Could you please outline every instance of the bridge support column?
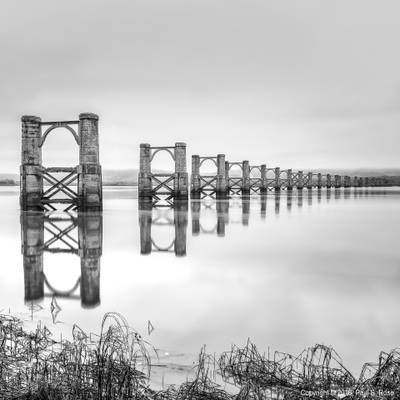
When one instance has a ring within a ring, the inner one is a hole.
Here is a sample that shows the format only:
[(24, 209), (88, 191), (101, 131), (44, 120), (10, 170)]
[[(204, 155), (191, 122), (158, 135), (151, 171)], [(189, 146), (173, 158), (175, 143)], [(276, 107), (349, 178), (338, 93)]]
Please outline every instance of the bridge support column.
[(293, 189), (293, 174), (292, 169), (288, 169), (287, 172), (287, 187), (288, 191), (292, 191)]
[(331, 174), (327, 174), (327, 181), (326, 186), (329, 190), (332, 186), (332, 179)]
[(262, 164), (260, 167), (260, 192), (261, 194), (265, 194), (267, 191), (267, 183), (266, 164)]
[(225, 162), (225, 155), (223, 154), (218, 154), (217, 157), (217, 170), (216, 187), (216, 191), (218, 195), (226, 195), (227, 191), (227, 183), (225, 167), (226, 163)]
[(191, 190), (192, 194), (195, 193), (199, 193), (200, 191), (201, 184), (200, 177), (200, 159), (199, 155), (192, 155), (192, 164), (191, 185)]
[(276, 167), (275, 170), (275, 181), (274, 185), (275, 191), (280, 191), (281, 187), (280, 182), (280, 167)]
[(249, 194), (250, 192), (250, 169), (249, 160), (248, 162), (247, 160), (242, 162), (242, 194)]
[(101, 167), (99, 163), (99, 148), (98, 125), (98, 115), (90, 113), (83, 113), (79, 115), (79, 139), (80, 137), (79, 156), (80, 164), (78, 170), (78, 193), (80, 209), (97, 211), (102, 209), (102, 176)]
[(340, 188), (341, 186), (341, 177), (339, 175), (335, 175), (334, 177), (335, 181), (334, 186), (335, 184), (335, 188)]
[(297, 189), (299, 190), (303, 190), (304, 186), (304, 182), (303, 171), (298, 171), (298, 176)]
[(78, 218), (79, 255), (81, 260), (81, 274), (80, 293), (82, 306), (89, 308), (95, 307), (100, 304), (100, 260), (102, 253), (102, 215), (97, 213), (91, 213), (87, 215), (79, 213)]
[(307, 175), (307, 188), (308, 190), (312, 190), (313, 188), (313, 176), (312, 172), (309, 172)]
[(317, 188), (320, 189), (322, 188), (322, 174), (320, 173), (318, 173), (317, 178)]
[(139, 198), (150, 198), (152, 195), (152, 190), (151, 167), (151, 148), (150, 144), (144, 143), (146, 144), (140, 144), (140, 162), (138, 178), (138, 192)]
[(44, 218), (43, 214), (27, 212), (29, 213), (26, 213), (22, 212), (21, 217), (23, 266), (24, 270), (24, 278), (25, 302), (36, 301), (43, 299), (44, 295), (43, 255), (44, 235)]
[(227, 161), (225, 161), (225, 177), (227, 185), (227, 195), (231, 194), (230, 193), (230, 189), (229, 174), (229, 162)]
[(36, 211), (42, 210), (43, 180), (41, 173), (42, 163), (41, 136), (41, 118), (34, 116), (24, 116), (21, 118), (22, 126), (22, 160), (20, 170), (20, 203), (21, 209), (25, 211), (29, 210)]
[(175, 169), (174, 190), (174, 194), (175, 198), (180, 199), (188, 199), (188, 177), (186, 161), (186, 143), (181, 142), (177, 142), (175, 145), (174, 155), (175, 157)]

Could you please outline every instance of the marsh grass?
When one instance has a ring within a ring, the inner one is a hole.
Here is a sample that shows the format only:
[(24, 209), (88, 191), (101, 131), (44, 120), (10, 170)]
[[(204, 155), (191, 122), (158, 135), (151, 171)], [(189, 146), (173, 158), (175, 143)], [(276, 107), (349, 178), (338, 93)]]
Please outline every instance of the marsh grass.
[[(318, 345), (305, 350), (296, 357), (276, 351), (272, 356), (260, 353), (254, 344), (249, 341), (244, 347), (233, 346), (230, 351), (223, 353), (218, 359), (206, 353), (205, 348), (201, 349), (193, 378), (180, 385), (157, 391), (150, 388), (151, 355), (157, 355), (151, 345), (144, 340), (138, 332), (131, 328), (123, 317), (116, 313), (108, 313), (103, 318), (99, 335), (88, 334), (75, 325), (72, 330), (72, 340), (54, 340), (51, 331), (39, 323), (33, 332), (24, 329), (22, 321), (16, 317), (0, 314), (0, 398), (20, 400), (87, 400), (126, 400), (260, 400), (351, 399), (355, 400), (368, 399), (400, 399), (400, 350), (394, 350), (388, 353), (381, 353), (378, 362), (365, 364), (359, 378), (355, 379), (345, 367), (337, 353), (330, 347)], [(235, 390), (226, 390), (227, 385), (233, 385)]]

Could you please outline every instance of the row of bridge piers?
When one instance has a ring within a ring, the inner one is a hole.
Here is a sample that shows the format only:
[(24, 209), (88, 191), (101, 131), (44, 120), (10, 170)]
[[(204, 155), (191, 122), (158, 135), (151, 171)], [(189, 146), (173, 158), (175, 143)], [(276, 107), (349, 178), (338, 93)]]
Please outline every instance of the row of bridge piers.
[[(255, 193), (261, 194), (271, 190), (299, 190), (308, 189), (365, 187), (374, 186), (382, 186), (383, 182), (379, 178), (352, 176), (314, 172), (296, 171), (291, 169), (269, 168), (266, 164), (258, 165), (251, 165), (249, 161), (233, 162), (226, 160), (225, 154), (219, 154), (215, 156), (192, 155), (190, 182), (186, 164), (186, 143), (179, 142), (169, 147), (153, 147), (149, 144), (140, 144), (140, 168), (138, 180), (139, 199), (152, 199), (153, 205), (158, 205), (162, 198), (170, 202), (174, 199), (183, 199), (188, 197), (197, 198), (211, 194), (221, 198), (235, 194), (248, 195)], [(168, 173), (152, 173), (151, 164), (156, 154), (161, 151), (168, 151), (175, 163), (175, 171)], [(215, 172), (207, 174), (201, 172), (202, 167), (205, 162), (212, 162)], [(236, 173), (232, 171), (236, 168)]]
[[(20, 199), (21, 209), (25, 211), (56, 211), (56, 205), (62, 204), (66, 211), (78, 210), (85, 211), (100, 211), (102, 207), (102, 173), (99, 158), (99, 146), (98, 115), (91, 113), (81, 113), (77, 120), (51, 121), (43, 121), (38, 116), (23, 116), (21, 120), (22, 124), (22, 145), (20, 175), (21, 194)], [(301, 189), (381, 186), (382, 182), (378, 178), (334, 175), (313, 172), (295, 171), (291, 169), (269, 168), (266, 164), (252, 165), (248, 160), (237, 162), (227, 160), (225, 154), (210, 156), (193, 155), (190, 178), (187, 168), (187, 143), (178, 142), (171, 146), (152, 146), (148, 144), (140, 144), (140, 165), (138, 177), (138, 188), (139, 198), (149, 200), (153, 206), (169, 205), (178, 199), (197, 198), (210, 194), (222, 197), (238, 194), (243, 195), (284, 190)], [(67, 129), (73, 136), (79, 148), (79, 166), (47, 167), (42, 165), (42, 148), (48, 136), (58, 128)], [(169, 172), (160, 172), (152, 171), (152, 161), (159, 152), (166, 152), (171, 156), (174, 163), (174, 170)], [(214, 165), (214, 172), (210, 174), (202, 173), (203, 163), (210, 163)]]

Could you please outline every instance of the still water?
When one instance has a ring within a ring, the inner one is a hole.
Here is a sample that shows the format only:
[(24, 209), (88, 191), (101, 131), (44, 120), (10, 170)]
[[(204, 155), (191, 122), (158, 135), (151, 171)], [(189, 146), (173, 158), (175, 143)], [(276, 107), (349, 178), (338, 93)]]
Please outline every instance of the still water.
[(167, 384), (184, 380), (186, 368), (191, 366), (202, 345), (207, 344), (207, 351), (219, 353), (230, 348), (231, 344), (244, 345), (249, 337), (262, 351), (277, 350), (297, 354), (306, 347), (319, 343), (334, 346), (347, 366), (357, 377), (364, 362), (376, 360), (379, 352), (400, 346), (400, 319), (398, 309), (400, 297), (400, 255), (398, 241), (400, 234), (400, 194), (394, 190), (337, 192), (319, 192), (276, 196), (272, 193), (263, 198), (255, 196), (251, 200), (236, 198), (217, 203), (211, 199), (190, 202), (178, 210), (158, 209), (139, 211), (136, 188), (104, 188), (104, 210), (103, 214), (75, 215), (54, 214), (47, 218), (20, 213), (18, 205), (19, 188), (2, 187), (0, 191), (0, 237), (1, 255), (0, 278), (0, 310), (22, 316), (28, 325), (41, 320), (59, 334), (67, 335), (75, 323), (87, 331), (98, 332), (103, 314), (113, 310), (125, 316), (129, 323), (159, 350), (160, 362), (167, 367), (155, 373), (155, 380)]

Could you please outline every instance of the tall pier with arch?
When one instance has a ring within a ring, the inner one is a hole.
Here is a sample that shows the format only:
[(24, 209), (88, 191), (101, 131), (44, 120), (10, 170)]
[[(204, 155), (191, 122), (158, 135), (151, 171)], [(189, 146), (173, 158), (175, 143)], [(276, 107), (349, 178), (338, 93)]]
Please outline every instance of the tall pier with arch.
[[(84, 210), (102, 210), (102, 175), (99, 157), (98, 115), (91, 113), (81, 113), (78, 120), (53, 121), (43, 122), (39, 116), (25, 116), (21, 117), (22, 127), (22, 143), (20, 177), (21, 192), (20, 197), (20, 206), (23, 211), (47, 211), (55, 210), (57, 205), (63, 205), (66, 212), (75, 209)], [(59, 128), (67, 129), (72, 135), (79, 149), (79, 165), (71, 166), (47, 167), (42, 165), (42, 148), (45, 144), (47, 137)]]

